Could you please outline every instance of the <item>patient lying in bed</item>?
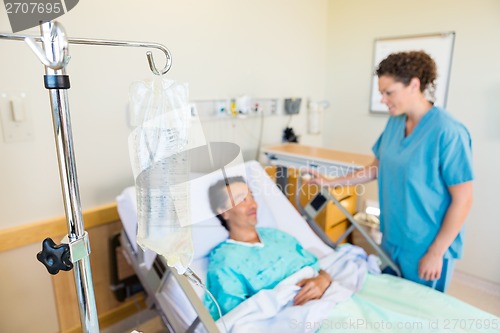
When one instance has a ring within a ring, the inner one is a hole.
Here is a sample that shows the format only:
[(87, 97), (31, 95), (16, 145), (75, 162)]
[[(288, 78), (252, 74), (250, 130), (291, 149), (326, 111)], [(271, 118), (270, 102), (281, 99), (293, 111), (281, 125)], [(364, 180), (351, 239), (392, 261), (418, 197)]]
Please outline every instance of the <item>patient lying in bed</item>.
[[(257, 228), (257, 205), (243, 178), (235, 177), (215, 183), (209, 190), (211, 208), (218, 216), (221, 223), (229, 232), (229, 237), (210, 252), (206, 285), (219, 304), (229, 332), (283, 331), (292, 332), (312, 332), (318, 329), (322, 332), (349, 332), (364, 329), (370, 332), (379, 331), (371, 328), (383, 323), (391, 324), (389, 332), (399, 332), (402, 325), (412, 327), (411, 332), (423, 332), (436, 328), (433, 332), (445, 332), (452, 318), (473, 318), (485, 323), (497, 323), (492, 316), (457, 300), (428, 288), (388, 275), (367, 275), (366, 272), (378, 272), (374, 265), (362, 250), (353, 246), (340, 247), (332, 253), (320, 259), (305, 249), (295, 238), (284, 232), (273, 228)], [(219, 319), (218, 309), (206, 294), (204, 301), (214, 319)], [(485, 332), (491, 332), (490, 327), (481, 326)], [(347, 330), (353, 322), (355, 327)]]
[[(281, 281), (307, 266), (311, 267), (315, 273), (313, 277), (302, 279), (297, 284), (300, 289), (293, 299), (293, 305), (302, 305), (311, 300), (320, 299), (332, 282), (332, 278), (329, 273), (321, 269), (318, 259), (311, 253), (303, 248), (295, 238), (282, 231), (271, 228), (256, 228), (257, 220), (257, 205), (243, 178), (237, 177), (221, 180), (210, 187), (209, 194), (211, 207), (223, 225), (229, 232), (229, 238), (214, 248), (210, 254), (207, 278), (207, 286), (219, 304), (223, 316), (244, 301), (263, 289), (272, 289)], [(207, 296), (204, 301), (214, 319), (219, 319), (219, 314), (215, 305)]]
[[(211, 260), (208, 286), (215, 294), (220, 287), (222, 294), (216, 296), (222, 304), (221, 296), (243, 295), (231, 311), (229, 307), (224, 310), (224, 323), (216, 322), (222, 332), (226, 331), (221, 325), (225, 325), (231, 333), (251, 332), (317, 332), (325, 333), (384, 332), (431, 332), (435, 333), (464, 332), (499, 333), (500, 318), (494, 316), (445, 294), (407, 280), (384, 274), (365, 274), (376, 263), (353, 246), (341, 246), (334, 251), (322, 242), (278, 189), (258, 162), (252, 161), (245, 164), (246, 178), (260, 207), (246, 211), (251, 217), (258, 208), (258, 225), (280, 229), (282, 233), (271, 233), (269, 237), (259, 227), (249, 239), (238, 239), (241, 243), (228, 239), (228, 234), (216, 219), (211, 219), (203, 227), (193, 228), (193, 237), (196, 253), (192, 268), (203, 278), (207, 269), (207, 262)], [(285, 269), (279, 258), (285, 256), (279, 252), (275, 258), (277, 262), (267, 266), (268, 270), (264, 270), (264, 261), (273, 261), (267, 256), (261, 257), (251, 254), (259, 246), (264, 248), (281, 236), (290, 242), (287, 249), (293, 248), (294, 255), (298, 256), (304, 267), (281, 281), (273, 289), (262, 289), (251, 296), (256, 290), (260, 275), (269, 277), (269, 284), (273, 283), (274, 270)], [(178, 331), (185, 331), (196, 318), (196, 313), (178, 285), (167, 279), (162, 292), (156, 297), (161, 298), (160, 307), (165, 314), (171, 314), (173, 319), (179, 318)], [(306, 288), (297, 286), (301, 281), (318, 276), (318, 262), (320, 268), (333, 277), (331, 283), (319, 299), (312, 299), (299, 306), (294, 306), (297, 294)], [(122, 221), (126, 218), (132, 221), (132, 231), (137, 222), (135, 188), (129, 188), (121, 200), (117, 200)], [(197, 198), (193, 198), (193, 211), (203, 211), (205, 216), (211, 215), (206, 188), (216, 180), (210, 179)], [(222, 247), (227, 247), (232, 262), (216, 265), (212, 256)], [(223, 203), (232, 198), (235, 204), (240, 203), (244, 198), (235, 197), (236, 191), (232, 191), (232, 196), (226, 195)], [(215, 305), (206, 298), (206, 303), (213, 311), (214, 316), (218, 317)], [(244, 292), (240, 294), (231, 294), (232, 284)], [(319, 262), (313, 259), (303, 251), (302, 246), (315, 255)], [(219, 278), (214, 274), (219, 266), (220, 270), (227, 269)], [(232, 251), (228, 244), (238, 244), (239, 251)], [(130, 203), (130, 214), (124, 214), (127, 210), (123, 201)], [(237, 214), (238, 210), (224, 214), (224, 208), (220, 215)], [(243, 276), (245, 269), (251, 273), (250, 278)], [(239, 169), (229, 174), (242, 174)], [(233, 261), (235, 270), (228, 269)], [(262, 243), (254, 248), (250, 243)], [(295, 238), (302, 244), (295, 245)]]

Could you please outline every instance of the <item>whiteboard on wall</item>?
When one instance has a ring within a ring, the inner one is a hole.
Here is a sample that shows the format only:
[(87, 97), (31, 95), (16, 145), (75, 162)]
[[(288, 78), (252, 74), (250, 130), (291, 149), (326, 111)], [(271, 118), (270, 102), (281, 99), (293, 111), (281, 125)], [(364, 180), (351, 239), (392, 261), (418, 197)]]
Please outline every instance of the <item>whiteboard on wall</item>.
[(454, 31), (453, 32), (437, 33), (433, 34), (376, 39), (374, 43), (374, 71), (372, 81), (370, 111), (378, 113), (388, 113), (388, 109), (386, 105), (380, 102), (382, 97), (378, 89), (378, 78), (375, 71), (381, 61), (387, 57), (391, 53), (406, 51), (418, 51), (422, 50), (428, 53), (436, 62), (437, 70), (436, 88), (434, 105), (446, 108), (446, 104), (449, 80), (455, 35)]

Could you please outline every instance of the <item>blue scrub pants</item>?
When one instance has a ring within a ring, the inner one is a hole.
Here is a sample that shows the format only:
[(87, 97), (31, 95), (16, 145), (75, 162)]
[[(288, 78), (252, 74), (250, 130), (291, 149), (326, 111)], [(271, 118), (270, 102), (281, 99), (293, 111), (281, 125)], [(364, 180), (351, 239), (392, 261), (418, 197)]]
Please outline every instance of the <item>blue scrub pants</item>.
[[(387, 242), (382, 242), (382, 247), (384, 250), (399, 268), (403, 278), (407, 279), (412, 281), (432, 288), (445, 293), (449, 287), (455, 265), (455, 259), (451, 258), (443, 258), (443, 265), (440, 279), (436, 280), (424, 280), (419, 278), (418, 269), (419, 262), (422, 256), (411, 251), (401, 249), (401, 248)], [(389, 268), (389, 271), (385, 271), (382, 273), (387, 273), (395, 275), (393, 270)]]

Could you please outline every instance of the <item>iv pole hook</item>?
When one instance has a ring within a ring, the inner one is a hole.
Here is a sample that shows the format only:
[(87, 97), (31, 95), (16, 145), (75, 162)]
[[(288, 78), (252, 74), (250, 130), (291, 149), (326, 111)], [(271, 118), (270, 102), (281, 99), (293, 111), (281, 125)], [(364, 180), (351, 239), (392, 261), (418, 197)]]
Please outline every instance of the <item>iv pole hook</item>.
[[(68, 48), (68, 40), (64, 28), (56, 20), (52, 24), (50, 32), (50, 42), (53, 43), (57, 37), (60, 46), (58, 58), (57, 59), (56, 55), (54, 61), (49, 60), (46, 55), (42, 50), (36, 43), (35, 39), (30, 36), (26, 36), (24, 40), (42, 63), (46, 66), (54, 70), (59, 70), (65, 67), (69, 62), (70, 58)], [(42, 39), (47, 37), (42, 37)]]
[(156, 75), (163, 75), (167, 73), (170, 69), (172, 64), (172, 59), (170, 53), (168, 49), (161, 47), (163, 48), (160, 48), (165, 54), (167, 60), (166, 63), (165, 67), (160, 71), (159, 72), (154, 61), (153, 56), (151, 50), (146, 53), (148, 61), (149, 66), (152, 72)]
[(136, 47), (140, 47), (151, 48), (157, 49), (163, 52), (166, 58), (166, 63), (163, 69), (159, 70), (156, 65), (151, 50), (146, 53), (149, 66), (151, 71), (156, 75), (163, 75), (167, 73), (170, 69), (172, 65), (172, 57), (170, 51), (166, 47), (161, 44), (155, 43), (140, 42), (132, 41), (108, 40), (95, 39), (77, 38), (68, 38), (68, 42), (71, 44), (89, 45), (106, 46)]
[[(163, 69), (159, 70), (155, 62), (151, 50), (146, 53), (150, 70), (156, 75), (164, 75), (169, 71), (172, 65), (172, 57), (170, 52), (163, 44), (132, 41), (109, 40), (97, 39), (75, 38), (67, 38), (64, 29), (57, 21), (53, 21), (49, 36), (51, 43), (62, 45), (58, 50), (53, 50), (57, 59), (49, 60), (45, 54), (36, 43), (42, 41), (43, 37), (23, 35), (8, 34), (0, 33), (0, 39), (23, 40), (27, 43), (42, 63), (49, 68), (56, 70), (64, 68), (68, 63), (70, 59), (68, 48), (68, 44), (92, 45), (99, 46), (111, 46), (134, 47), (154, 48), (163, 52), (166, 58), (166, 63)], [(54, 42), (56, 38), (58, 43)]]

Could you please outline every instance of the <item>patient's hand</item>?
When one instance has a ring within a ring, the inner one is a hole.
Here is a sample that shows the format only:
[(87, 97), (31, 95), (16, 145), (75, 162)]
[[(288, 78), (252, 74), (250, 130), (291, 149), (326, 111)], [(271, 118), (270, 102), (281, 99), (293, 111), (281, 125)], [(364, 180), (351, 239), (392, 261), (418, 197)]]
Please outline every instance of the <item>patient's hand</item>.
[(304, 279), (297, 284), (301, 289), (297, 294), (294, 299), (294, 305), (302, 305), (311, 300), (321, 298), (326, 290), (331, 284), (332, 280), (329, 274), (322, 270), (320, 270), (319, 275), (313, 278)]

